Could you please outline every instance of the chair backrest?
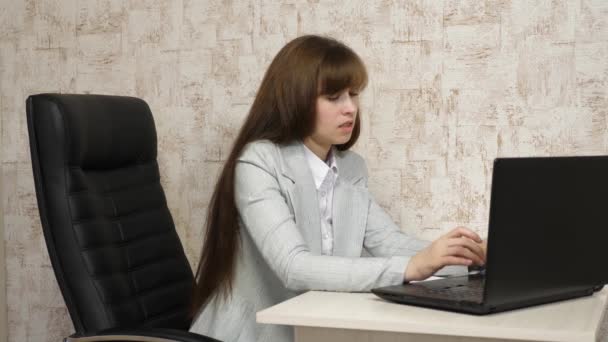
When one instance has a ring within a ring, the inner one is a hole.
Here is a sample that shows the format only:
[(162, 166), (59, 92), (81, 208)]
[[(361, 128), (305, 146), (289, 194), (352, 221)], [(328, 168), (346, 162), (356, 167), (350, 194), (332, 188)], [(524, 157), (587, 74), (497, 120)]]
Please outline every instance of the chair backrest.
[(161, 186), (157, 161), (157, 139), (153, 117), (148, 106), (143, 100), (131, 97), (98, 95), (40, 94), (27, 98), (27, 120), (37, 199), (45, 240), (56, 277), (77, 333), (90, 333), (117, 327), (146, 327), (188, 329), (190, 322), (189, 314), (193, 275), (178, 236)]

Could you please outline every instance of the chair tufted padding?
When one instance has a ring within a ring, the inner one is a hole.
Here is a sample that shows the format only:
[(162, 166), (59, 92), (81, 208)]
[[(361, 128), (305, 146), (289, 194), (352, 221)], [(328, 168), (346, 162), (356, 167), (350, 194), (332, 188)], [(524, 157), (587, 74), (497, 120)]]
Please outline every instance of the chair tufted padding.
[(37, 196), (45, 238), (56, 277), (78, 334), (88, 334), (117, 327), (154, 327), (186, 330), (190, 324), (189, 309), (193, 275), (176, 232), (160, 182), (159, 169), (156, 161), (157, 145), (155, 126), (150, 109), (143, 100), (131, 97), (92, 95), (40, 94), (28, 98), (28, 124)]

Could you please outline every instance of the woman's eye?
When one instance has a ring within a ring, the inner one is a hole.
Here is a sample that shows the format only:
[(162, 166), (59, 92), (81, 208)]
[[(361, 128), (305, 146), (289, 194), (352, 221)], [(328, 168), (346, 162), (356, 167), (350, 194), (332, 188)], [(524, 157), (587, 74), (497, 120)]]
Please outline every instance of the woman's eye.
[[(343, 93), (337, 93), (339, 94), (326, 95), (326, 98), (330, 101), (335, 101), (339, 100)], [(359, 93), (357, 92), (350, 92), (347, 94), (351, 97), (355, 97), (359, 96)]]

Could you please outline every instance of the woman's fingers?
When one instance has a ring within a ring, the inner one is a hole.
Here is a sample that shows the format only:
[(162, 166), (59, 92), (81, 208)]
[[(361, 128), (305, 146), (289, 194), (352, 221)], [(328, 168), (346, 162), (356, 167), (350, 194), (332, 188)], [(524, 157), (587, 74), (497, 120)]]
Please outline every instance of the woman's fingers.
[(467, 237), (472, 240), (478, 243), (480, 243), (483, 241), (479, 235), (471, 230), (467, 228), (463, 227), (458, 227), (448, 232), (447, 236), (451, 238), (458, 237), (463, 237), (461, 236)]
[(452, 256), (447, 256), (443, 257), (443, 264), (444, 266), (451, 265), (459, 265), (468, 266), (472, 265), (472, 261), (469, 259), (460, 257)]
[(479, 265), (484, 265), (484, 260), (479, 256), (466, 247), (459, 245), (454, 245), (456, 246), (451, 246), (447, 248), (445, 257), (446, 256), (465, 258), (471, 260), (474, 264)]
[(441, 237), (433, 243), (432, 259), (428, 261), (438, 268), (449, 265), (463, 265), (468, 266), (475, 264), (480, 266), (485, 264), (485, 253), (482, 244), (483, 240), (475, 232), (463, 227), (457, 227)]
[(453, 238), (448, 240), (448, 247), (455, 246), (462, 246), (469, 249), (481, 259), (485, 262), (485, 258), (486, 258), (484, 250), (482, 244), (479, 244), (465, 237), (461, 237), (459, 238)]

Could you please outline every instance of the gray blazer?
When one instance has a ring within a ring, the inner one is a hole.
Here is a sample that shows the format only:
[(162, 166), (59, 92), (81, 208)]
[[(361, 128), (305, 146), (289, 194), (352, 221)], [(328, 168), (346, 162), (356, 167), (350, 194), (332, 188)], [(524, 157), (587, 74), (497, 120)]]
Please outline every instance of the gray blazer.
[[(401, 283), (410, 257), (429, 244), (402, 233), (384, 210), (374, 200), (367, 189), (367, 169), (364, 161), (358, 154), (348, 151), (335, 153), (339, 176), (334, 191), (333, 217), (334, 247), (332, 256), (321, 255), (321, 224), (316, 189), (301, 141), (280, 147), (268, 141), (257, 141), (246, 146), (237, 163), (235, 178), (235, 197), (240, 216), (241, 238), (232, 293), (228, 298), (215, 297), (201, 310), (191, 326), (191, 330), (227, 342), (240, 342), (259, 341), (278, 342), (293, 341), (293, 329), (284, 326), (256, 324), (255, 319), (256, 312), (309, 290), (344, 291), (354, 292), (367, 291), (375, 287)], [(364, 249), (374, 257), (361, 257)]]

